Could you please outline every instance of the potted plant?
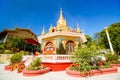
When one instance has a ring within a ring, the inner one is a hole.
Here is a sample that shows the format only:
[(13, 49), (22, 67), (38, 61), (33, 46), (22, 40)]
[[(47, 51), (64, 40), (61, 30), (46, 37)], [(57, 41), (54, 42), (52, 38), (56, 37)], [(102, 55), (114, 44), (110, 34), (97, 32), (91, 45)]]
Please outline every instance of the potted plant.
[[(67, 71), (69, 68), (69, 72), (70, 70), (77, 71), (73, 73), (78, 74), (75, 76), (84, 76), (88, 75), (89, 71), (93, 68), (92, 67), (89, 63), (93, 60), (90, 58), (94, 56), (94, 50), (92, 50), (89, 48), (79, 48), (72, 57), (73, 66), (72, 64), (68, 69), (67, 67)], [(76, 65), (78, 66), (75, 66)]]
[[(88, 47), (90, 48), (85, 47), (87, 48), (80, 48), (76, 51), (72, 57), (72, 59), (73, 65), (72, 65), (68, 68), (66, 69), (66, 73), (69, 75), (78, 77), (85, 76), (89, 76), (99, 74), (106, 72), (115, 71), (113, 72), (117, 72), (117, 71), (116, 67), (115, 69), (109, 67), (111, 67), (109, 63), (110, 62), (105, 62), (101, 60), (99, 56), (100, 56), (100, 51), (94, 47)], [(106, 70), (105, 68), (109, 68), (111, 69), (107, 69), (107, 71)]]
[(18, 66), (18, 63), (20, 63), (22, 59), (22, 54), (18, 53), (13, 54), (10, 58), (10, 62), (8, 66), (7, 64), (4, 68), (6, 70), (12, 70), (13, 67), (13, 65), (15, 70)]
[(36, 76), (50, 71), (51, 69), (48, 67), (44, 67), (46, 66), (41, 65), (41, 60), (38, 56), (36, 59), (35, 57), (28, 67), (23, 70), (23, 75), (26, 76)]

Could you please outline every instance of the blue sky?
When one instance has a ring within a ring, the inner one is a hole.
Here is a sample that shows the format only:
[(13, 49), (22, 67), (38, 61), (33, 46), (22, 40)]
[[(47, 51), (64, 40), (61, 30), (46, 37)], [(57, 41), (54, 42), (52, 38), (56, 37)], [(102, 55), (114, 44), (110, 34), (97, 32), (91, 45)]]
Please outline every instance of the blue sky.
[(98, 32), (104, 29), (104, 27), (108, 26), (113, 23), (118, 22), (120, 22), (120, 0), (0, 0), (0, 31), (1, 31), (5, 28), (11, 29), (15, 28), (15, 26), (22, 28), (28, 28), (32, 31), (37, 35), (39, 36), (41, 33), (43, 27), (43, 25), (46, 31), (48, 30), (50, 25), (56, 26), (56, 23), (59, 17), (59, 11), (61, 7), (63, 11), (63, 15), (67, 22), (68, 26), (70, 26), (73, 28), (75, 28), (76, 24), (78, 23), (80, 27), (80, 29), (84, 31), (84, 33), (89, 35), (92, 36), (96, 32)]

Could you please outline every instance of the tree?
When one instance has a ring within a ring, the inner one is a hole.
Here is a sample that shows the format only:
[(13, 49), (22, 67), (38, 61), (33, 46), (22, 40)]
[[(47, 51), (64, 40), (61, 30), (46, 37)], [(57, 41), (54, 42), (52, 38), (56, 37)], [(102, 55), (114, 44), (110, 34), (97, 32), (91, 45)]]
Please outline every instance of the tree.
[(6, 48), (14, 51), (17, 51), (17, 49), (20, 50), (24, 50), (26, 45), (25, 40), (23, 38), (19, 37), (9, 37), (9, 43), (6, 44)]
[(93, 39), (97, 44), (99, 42), (100, 34), (100, 32), (96, 32), (97, 33), (94, 33)]
[(37, 49), (36, 47), (37, 51), (38, 51), (42, 53), (41, 48), (41, 44), (37, 45)]
[(4, 43), (0, 43), (0, 53), (3, 53), (5, 49), (5, 46), (4, 48), (5, 44)]
[(0, 49), (4, 50), (6, 48), (4, 46), (6, 45), (4, 43), (0, 43)]
[(89, 35), (85, 35), (85, 36), (87, 40), (88, 41), (84, 43), (88, 46), (91, 46), (92, 44), (92, 39)]
[(105, 48), (103, 44), (100, 43), (101, 41), (100, 37), (101, 39), (100, 32), (96, 32), (95, 34), (94, 32), (93, 40), (94, 44), (98, 47), (102, 49)]
[[(120, 22), (112, 24), (108, 27), (108, 31), (112, 45), (115, 52), (119, 53), (120, 51)], [(99, 44), (102, 44), (105, 48), (109, 48), (109, 44), (108, 41), (105, 31), (106, 30), (102, 30), (100, 33), (100, 37), (99, 42), (100, 40)]]
[(100, 50), (93, 46), (89, 46), (91, 47), (80, 48), (76, 51), (75, 52), (71, 58), (72, 63), (73, 63), (69, 68), (72, 70), (79, 71), (83, 74), (89, 73), (90, 74), (91, 74), (90, 70), (97, 70), (95, 69), (99, 70), (98, 69), (111, 67), (111, 65), (107, 62), (102, 61), (100, 57), (100, 56), (104, 56), (103, 55), (100, 51)]

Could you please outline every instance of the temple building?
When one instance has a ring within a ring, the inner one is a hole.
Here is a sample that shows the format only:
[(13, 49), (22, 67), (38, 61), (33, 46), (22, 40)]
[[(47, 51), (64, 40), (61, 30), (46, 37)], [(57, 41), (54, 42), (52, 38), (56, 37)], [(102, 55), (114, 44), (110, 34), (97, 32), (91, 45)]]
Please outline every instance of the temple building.
[(51, 25), (47, 33), (46, 31), (45, 33), (44, 29), (44, 27), (42, 32), (41, 34), (38, 38), (38, 39), (41, 44), (41, 49), (43, 50), (43, 54), (72, 54), (72, 52), (73, 52), (80, 46), (81, 46), (82, 43), (86, 42), (86, 39), (84, 33), (82, 32), (81, 31), (79, 27), (80, 26), (76, 26), (76, 30), (74, 30), (70, 27), (68, 26), (66, 21), (63, 16), (62, 12), (62, 8), (60, 11), (60, 15), (58, 20), (56, 24), (56, 26), (53, 26)]
[(39, 44), (37, 38), (37, 36), (29, 29), (22, 28), (8, 29), (5, 28), (1, 33), (0, 31), (0, 43), (8, 43), (9, 42), (9, 38), (12, 37), (21, 37), (25, 39), (28, 44)]
[(37, 48), (35, 47), (39, 45), (39, 43), (37, 37), (38, 36), (34, 34), (30, 29), (25, 28), (21, 28), (7, 29), (6, 28), (1, 32), (0, 33), (0, 44), (3, 43), (5, 43), (7, 45), (8, 44), (9, 46), (10, 40), (12, 37), (19, 37), (24, 39), (27, 46), (28, 47), (24, 47), (24, 50), (31, 51), (32, 51)]

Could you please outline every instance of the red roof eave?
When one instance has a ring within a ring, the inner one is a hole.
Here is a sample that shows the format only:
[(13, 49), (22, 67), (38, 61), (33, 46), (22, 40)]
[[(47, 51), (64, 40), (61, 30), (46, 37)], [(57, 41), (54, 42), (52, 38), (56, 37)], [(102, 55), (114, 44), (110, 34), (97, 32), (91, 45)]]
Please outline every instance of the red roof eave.
[(32, 44), (39, 45), (39, 42), (32, 38), (26, 38), (25, 40), (28, 44)]

